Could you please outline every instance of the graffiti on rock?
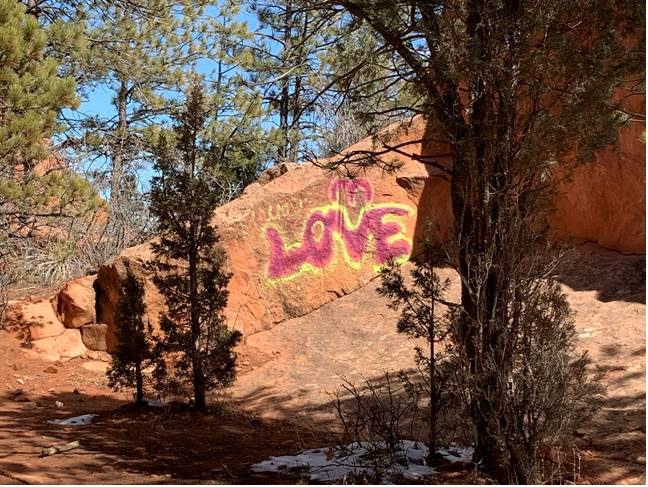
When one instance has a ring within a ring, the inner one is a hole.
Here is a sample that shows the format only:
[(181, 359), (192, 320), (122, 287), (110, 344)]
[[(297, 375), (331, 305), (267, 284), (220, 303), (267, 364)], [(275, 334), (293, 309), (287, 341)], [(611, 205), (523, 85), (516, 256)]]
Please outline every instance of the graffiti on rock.
[(341, 256), (348, 266), (359, 269), (367, 255), (372, 254), (374, 268), (379, 268), (391, 260), (401, 262), (408, 258), (412, 249), (412, 243), (406, 234), (405, 219), (414, 216), (414, 209), (408, 205), (397, 203), (373, 203), (373, 187), (367, 179), (338, 179), (333, 181), (329, 189), (329, 204), (309, 209), (305, 219), (301, 240), (293, 243), (287, 243), (276, 223), (267, 225), (264, 229), (269, 249), (269, 261), (266, 276), (272, 281), (291, 279), (305, 272), (320, 272), (333, 263), (337, 255)]

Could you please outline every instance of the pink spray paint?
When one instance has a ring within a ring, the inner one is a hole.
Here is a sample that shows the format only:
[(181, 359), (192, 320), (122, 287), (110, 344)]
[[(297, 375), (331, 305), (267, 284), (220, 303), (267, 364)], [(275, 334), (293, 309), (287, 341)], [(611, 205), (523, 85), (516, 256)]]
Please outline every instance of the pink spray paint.
[[(390, 260), (409, 255), (411, 251), (411, 245), (408, 240), (395, 238), (389, 243), (390, 238), (400, 234), (403, 228), (397, 221), (383, 221), (388, 216), (399, 218), (407, 217), (411, 210), (403, 205), (372, 205), (373, 189), (368, 181), (363, 179), (349, 180), (338, 179), (333, 182), (329, 189), (330, 205), (312, 210), (304, 226), (301, 244), (287, 249), (283, 238), (278, 230), (271, 226), (266, 229), (266, 235), (269, 245), (268, 278), (273, 279), (285, 278), (299, 272), (303, 264), (309, 264), (319, 269), (323, 269), (331, 263), (334, 257), (335, 249), (334, 235), (339, 235), (349, 259), (355, 262), (361, 262), (371, 237), (375, 243), (374, 261), (381, 266)], [(356, 225), (348, 225), (345, 206), (360, 207), (360, 222)]]

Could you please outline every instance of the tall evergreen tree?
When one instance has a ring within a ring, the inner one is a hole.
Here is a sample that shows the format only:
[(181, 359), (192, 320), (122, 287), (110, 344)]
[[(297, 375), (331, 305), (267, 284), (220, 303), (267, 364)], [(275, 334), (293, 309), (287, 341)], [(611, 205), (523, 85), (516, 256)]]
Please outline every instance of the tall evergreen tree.
[[(83, 214), (99, 206), (99, 201), (88, 183), (70, 171), (62, 170), (63, 163), (52, 158), (50, 139), (59, 130), (58, 117), (62, 109), (77, 106), (74, 79), (60, 75), (58, 61), (47, 54), (48, 32), (39, 26), (37, 19), (25, 13), (25, 7), (14, 0), (1, 0), (0, 6), (0, 114), (0, 223), (2, 250), (0, 255), (6, 255), (13, 237), (25, 237), (38, 227), (50, 225), (53, 219)], [(53, 163), (36, 171), (36, 165), (49, 157)]]
[(28, 168), (41, 161), (47, 156), (47, 146), (42, 142), (54, 134), (57, 127), (57, 116), (63, 108), (77, 106), (74, 79), (59, 76), (59, 63), (53, 58), (44, 55), (48, 39), (46, 31), (39, 27), (37, 20), (25, 13), (25, 8), (14, 0), (4, 0), (0, 5), (0, 47), (2, 54), (0, 60), (0, 157), (3, 167), (14, 167), (19, 164), (24, 164)]
[[(160, 323), (164, 336), (159, 345), (161, 356), (157, 371), (162, 383), (172, 391), (181, 392), (183, 384), (192, 383), (195, 408), (205, 409), (207, 391), (229, 385), (234, 380), (235, 354), (233, 349), (241, 337), (240, 333), (227, 327), (223, 313), (228, 297), (227, 285), (231, 276), (224, 268), (226, 258), (223, 250), (217, 246), (219, 238), (211, 224), (213, 212), (223, 197), (217, 176), (219, 168), (231, 166), (229, 146), (221, 146), (205, 139), (209, 113), (201, 85), (195, 84), (187, 95), (186, 105), (177, 116), (173, 140), (163, 133), (155, 150), (157, 175), (153, 180), (151, 192), (152, 212), (159, 219), (160, 241), (154, 244), (156, 259), (152, 265), (155, 275), (154, 281), (166, 299), (168, 310), (161, 315)], [(170, 358), (176, 360), (171, 369), (167, 362)]]
[(149, 365), (153, 357), (153, 344), (150, 325), (143, 322), (147, 307), (144, 301), (144, 286), (136, 276), (129, 269), (120, 289), (119, 298), (115, 309), (114, 320), (116, 327), (116, 348), (111, 352), (112, 363), (107, 372), (109, 386), (113, 388), (128, 387), (134, 387), (136, 392), (135, 397), (135, 403), (141, 405), (144, 401), (144, 380), (143, 369)]
[[(47, 50), (53, 31), (40, 27), (36, 18), (26, 13), (25, 7), (15, 0), (0, 0), (0, 318), (4, 318), (5, 291), (12, 281), (19, 247), (32, 236), (48, 232), (53, 225), (60, 225), (63, 220), (84, 215), (100, 206), (100, 202), (88, 182), (65, 168), (63, 162), (54, 157), (50, 140), (59, 130), (58, 119), (62, 109), (77, 106), (74, 79), (62, 75), (59, 62)], [(48, 157), (50, 162), (36, 167)]]
[(214, 27), (208, 35), (211, 55), (210, 69), (204, 76), (206, 85), (210, 88), (209, 101), (212, 115), (208, 123), (209, 140), (229, 154), (214, 171), (223, 185), (229, 186), (232, 194), (236, 194), (257, 177), (259, 173), (270, 161), (276, 146), (274, 130), (266, 128), (271, 114), (263, 105), (259, 86), (251, 82), (251, 75), (257, 62), (253, 55), (251, 43), (252, 35), (246, 24), (240, 20), (240, 10), (238, 6), (224, 2), (220, 2), (210, 10), (211, 23)]
[(254, 0), (250, 2), (250, 10), (257, 15), (259, 26), (255, 33), (255, 63), (249, 67), (253, 74), (252, 79), (262, 90), (264, 99), (277, 127), (277, 160), (295, 161), (306, 158), (332, 155), (403, 115), (403, 106), (411, 104), (411, 97), (399, 75), (391, 71), (389, 55), (384, 51), (376, 53), (378, 42), (368, 25), (362, 22), (348, 23), (340, 11), (326, 11), (304, 8), (304, 3), (297, 0), (266, 1)]
[(83, 118), (81, 142), (91, 155), (105, 157), (110, 163), (109, 176), (110, 192), (115, 208), (121, 194), (124, 175), (137, 168), (148, 154), (150, 131), (160, 123), (161, 117), (168, 116), (174, 105), (171, 95), (178, 92), (186, 74), (197, 60), (208, 54), (205, 46), (196, 34), (204, 25), (200, 20), (204, 2), (191, 0), (137, 0), (125, 2), (98, 2), (87, 11), (88, 21), (87, 35), (89, 40), (81, 64), (86, 90), (94, 89), (107, 90), (112, 96), (113, 111)]
[[(428, 117), (428, 137), (448, 142), (441, 154), (415, 154), (406, 146), (393, 149), (418, 159), (449, 183), (454, 221), (454, 263), (461, 280), (461, 312), (456, 315), (452, 330), (461, 372), (465, 373), (470, 402), (468, 410), (475, 430), (475, 459), (502, 483), (527, 483), (542, 480), (535, 469), (541, 444), (565, 439), (576, 418), (572, 415), (585, 396), (584, 364), (573, 356), (573, 330), (566, 301), (551, 279), (551, 264), (542, 251), (542, 239), (532, 231), (543, 227), (541, 217), (550, 199), (559, 169), (568, 172), (571, 165), (591, 160), (596, 150), (612, 143), (622, 122), (629, 120), (623, 114), (623, 96), (614, 98), (615, 91), (632, 90), (644, 82), (645, 9), (643, 3), (605, 0), (551, 0), (538, 3), (519, 1), (328, 0), (323, 2), (303, 0), (314, 9), (345, 10), (352, 22), (365, 22), (380, 41), (378, 49), (390, 53), (394, 70), (423, 101), (409, 109)], [(556, 374), (546, 369), (553, 335)], [(542, 390), (531, 388), (533, 376), (542, 377)], [(452, 157), (452, 164), (441, 164), (440, 157)]]
[(313, 128), (311, 115), (316, 107), (316, 88), (320, 72), (317, 54), (321, 51), (325, 36), (322, 28), (322, 19), (314, 12), (303, 11), (295, 0), (283, 0), (272, 2), (256, 0), (250, 3), (252, 11), (257, 15), (259, 26), (256, 35), (255, 55), (258, 61), (254, 67), (255, 75), (254, 80), (263, 86), (264, 98), (275, 117), (278, 129), (277, 160), (297, 162), (303, 145)]

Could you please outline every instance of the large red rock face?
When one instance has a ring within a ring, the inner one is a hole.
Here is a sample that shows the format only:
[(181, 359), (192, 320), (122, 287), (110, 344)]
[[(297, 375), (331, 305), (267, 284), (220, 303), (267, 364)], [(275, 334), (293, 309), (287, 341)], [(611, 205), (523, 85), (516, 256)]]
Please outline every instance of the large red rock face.
[[(646, 163), (645, 122), (631, 121), (619, 131), (618, 144), (599, 153), (595, 162), (578, 167), (570, 177), (560, 185), (560, 194), (555, 203), (556, 212), (553, 218), (553, 227), (556, 240), (570, 240), (576, 243), (595, 242), (606, 248), (626, 253), (644, 254), (646, 247)], [(627, 99), (624, 104), (629, 112), (640, 118), (640, 114), (645, 114), (645, 98), (641, 96), (634, 96)]]
[[(255, 183), (239, 198), (217, 209), (213, 221), (221, 237), (221, 244), (227, 252), (229, 269), (233, 274), (229, 287), (230, 294), (227, 315), (232, 326), (248, 334), (265, 329), (288, 318), (301, 316), (342, 295), (347, 294), (368, 283), (388, 260), (406, 261), (414, 250), (415, 235), (420, 225), (420, 219), (417, 209), (421, 204), (427, 208), (434, 206), (430, 194), (436, 195), (438, 219), (446, 229), (449, 222), (449, 202), (443, 180), (431, 180), (425, 166), (408, 160), (400, 160), (404, 165), (394, 174), (388, 175), (376, 167), (351, 180), (332, 174), (312, 164), (297, 166), (263, 185)], [(146, 244), (130, 249), (100, 269), (97, 281), (99, 288), (98, 321), (111, 324), (120, 282), (129, 268), (144, 278), (144, 262), (152, 256), (150, 246)], [(155, 327), (163, 301), (148, 278), (145, 285), (150, 321)], [(400, 128), (399, 137), (420, 136), (421, 129), (420, 125), (412, 130)]]
[[(407, 154), (448, 154), (447, 147), (434, 140), (420, 141), (432, 131), (422, 119), (389, 128), (381, 135), (380, 142), (370, 137), (347, 150), (353, 153), (399, 145), (400, 151), (379, 157), (384, 162), (401, 166), (396, 172), (386, 173), (377, 167), (368, 170), (355, 179), (346, 179), (311, 164), (296, 165), (263, 178), (249, 187), (241, 197), (217, 209), (213, 220), (229, 259), (229, 267), (232, 273), (227, 315), (231, 325), (247, 334), (267, 329), (286, 319), (304, 315), (338, 297), (358, 289), (374, 277), (378, 269), (389, 259), (406, 260), (416, 249), (416, 242), (429, 221), (441, 240), (453, 225), (448, 184), (428, 167), (411, 159)], [(594, 164), (578, 168), (571, 181), (563, 183), (550, 222), (556, 239), (569, 239), (575, 242), (594, 241), (605, 247), (623, 252), (643, 253), (645, 248), (645, 183), (644, 144), (639, 140), (644, 124), (632, 124), (622, 131), (619, 152), (605, 151)], [(156, 327), (164, 301), (146, 275), (143, 264), (152, 257), (150, 245), (145, 244), (127, 250), (100, 269), (97, 279), (98, 321), (109, 325), (107, 342), (109, 350), (114, 342), (112, 317), (121, 281), (128, 267), (145, 280), (149, 320)], [(444, 165), (451, 161), (437, 158)]]

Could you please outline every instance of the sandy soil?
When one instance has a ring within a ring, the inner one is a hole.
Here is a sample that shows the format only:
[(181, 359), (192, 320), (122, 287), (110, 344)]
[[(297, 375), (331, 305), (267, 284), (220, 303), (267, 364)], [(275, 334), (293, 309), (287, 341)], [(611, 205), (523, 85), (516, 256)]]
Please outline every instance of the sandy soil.
[[(412, 366), (412, 343), (395, 332), (395, 316), (375, 293), (375, 282), (306, 316), (284, 322), (269, 331), (249, 336), (241, 349), (239, 378), (228, 399), (212, 413), (197, 415), (182, 407), (136, 410), (130, 407), (128, 395), (108, 390), (104, 375), (107, 364), (99, 355), (53, 363), (28, 355), (19, 334), (0, 331), (0, 483), (256, 483), (281, 482), (286, 479), (250, 475), (248, 466), (272, 455), (290, 454), (300, 450), (335, 443), (332, 393), (341, 385), (341, 375), (355, 381), (380, 376), (386, 370), (398, 370)], [(581, 483), (645, 483), (645, 256), (625, 256), (587, 244), (569, 256), (559, 275), (576, 316), (580, 350), (588, 350), (608, 389), (608, 399), (593, 421), (576, 431), (581, 452)], [(99, 414), (91, 426), (65, 427), (45, 423), (49, 420), (88, 413)], [(41, 448), (78, 440), (81, 447), (58, 455), (40, 458)], [(450, 483), (467, 480), (464, 474), (443, 473), (436, 481)]]

